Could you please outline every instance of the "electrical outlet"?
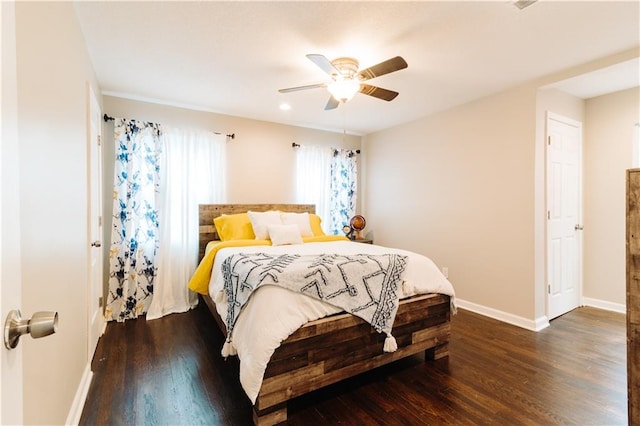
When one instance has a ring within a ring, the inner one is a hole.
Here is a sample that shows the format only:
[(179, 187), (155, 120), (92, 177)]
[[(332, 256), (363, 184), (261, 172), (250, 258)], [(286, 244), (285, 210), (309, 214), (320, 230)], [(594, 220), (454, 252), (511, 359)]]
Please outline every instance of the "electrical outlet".
[(446, 279), (447, 277), (448, 279), (449, 273), (448, 267), (442, 267), (442, 272)]

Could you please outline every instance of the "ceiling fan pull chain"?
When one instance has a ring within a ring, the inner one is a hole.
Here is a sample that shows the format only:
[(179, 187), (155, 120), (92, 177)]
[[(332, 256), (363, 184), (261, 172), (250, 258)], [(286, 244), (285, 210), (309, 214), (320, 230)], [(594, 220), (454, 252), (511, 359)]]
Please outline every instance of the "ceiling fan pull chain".
[(346, 102), (343, 108), (343, 149), (346, 142), (346, 121), (347, 107)]

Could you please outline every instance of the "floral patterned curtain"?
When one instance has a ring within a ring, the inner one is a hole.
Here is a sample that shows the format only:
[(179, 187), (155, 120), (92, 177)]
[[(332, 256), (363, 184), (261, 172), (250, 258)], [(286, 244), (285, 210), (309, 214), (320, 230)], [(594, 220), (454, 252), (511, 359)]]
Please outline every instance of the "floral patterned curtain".
[(161, 148), (160, 125), (132, 120), (116, 119), (114, 127), (116, 154), (114, 177), (114, 193), (113, 222), (110, 253), (110, 267), (109, 290), (106, 309), (106, 319), (121, 321), (134, 318), (145, 313), (152, 298), (154, 282), (157, 274), (155, 259), (158, 248), (158, 237), (159, 159)]
[(335, 235), (342, 234), (342, 230), (345, 225), (349, 224), (350, 218), (354, 216), (356, 211), (357, 175), (357, 154), (355, 150), (334, 149), (331, 165), (330, 202), (331, 206), (330, 217), (330, 232)]

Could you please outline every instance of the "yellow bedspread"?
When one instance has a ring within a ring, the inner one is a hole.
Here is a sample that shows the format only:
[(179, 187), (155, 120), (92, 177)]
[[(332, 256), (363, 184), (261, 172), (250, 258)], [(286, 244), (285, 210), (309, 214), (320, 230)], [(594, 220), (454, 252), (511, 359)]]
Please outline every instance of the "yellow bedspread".
[[(245, 239), (239, 240), (225, 241), (215, 245), (205, 256), (201, 261), (189, 282), (188, 288), (201, 294), (208, 294), (208, 289), (215, 257), (218, 251), (223, 248), (232, 247), (259, 246), (271, 246), (271, 240), (254, 240)], [(345, 237), (336, 235), (322, 235), (324, 236), (304, 237), (303, 243), (336, 241), (345, 240), (349, 240)]]

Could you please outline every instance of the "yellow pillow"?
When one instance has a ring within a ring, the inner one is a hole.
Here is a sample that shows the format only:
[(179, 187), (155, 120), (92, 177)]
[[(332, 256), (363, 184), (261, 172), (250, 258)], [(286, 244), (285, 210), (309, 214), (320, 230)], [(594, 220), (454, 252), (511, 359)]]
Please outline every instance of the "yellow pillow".
[(255, 239), (255, 236), (249, 216), (247, 213), (238, 213), (240, 214), (224, 215), (219, 216), (214, 219), (214, 224), (221, 241), (227, 241), (243, 239)]
[(314, 236), (321, 236), (325, 235), (325, 233), (322, 228), (321, 225), (321, 219), (318, 215), (314, 214), (309, 214), (309, 218), (312, 232)]

